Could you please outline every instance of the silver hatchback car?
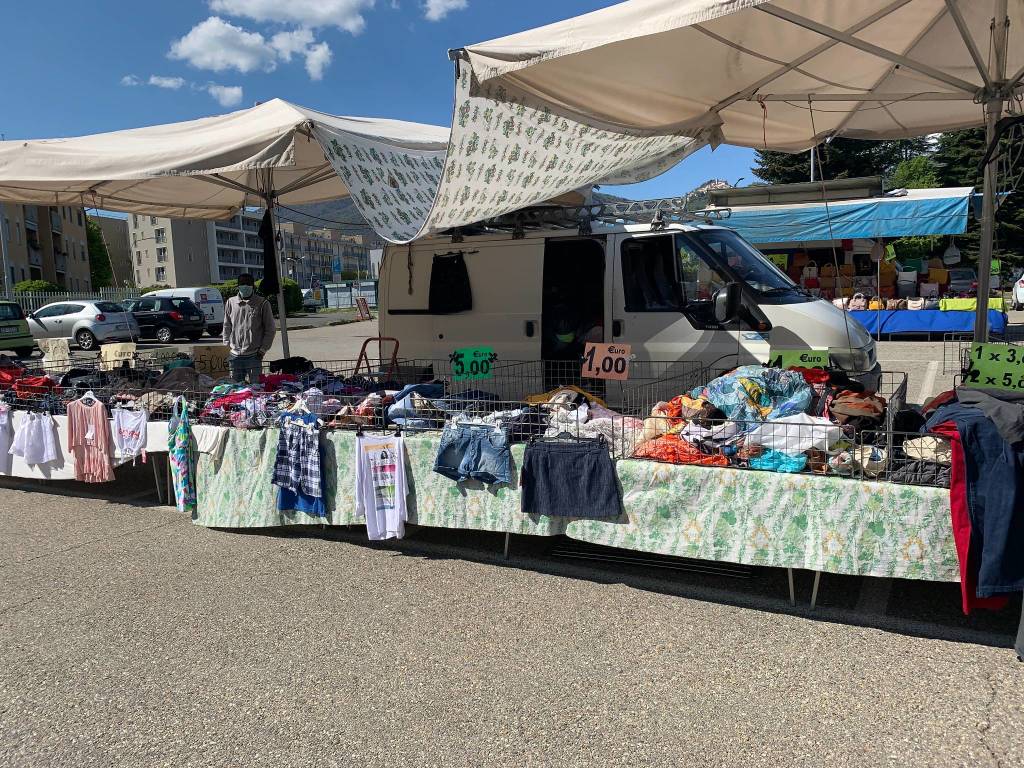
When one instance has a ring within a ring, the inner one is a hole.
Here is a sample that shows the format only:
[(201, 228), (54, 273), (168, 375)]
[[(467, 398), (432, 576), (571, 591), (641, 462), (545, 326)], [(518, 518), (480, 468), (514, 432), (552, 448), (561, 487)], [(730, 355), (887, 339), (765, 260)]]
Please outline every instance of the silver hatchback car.
[(90, 351), (95, 349), (101, 344), (111, 342), (129, 342), (140, 338), (140, 328), (133, 315), (117, 303), (106, 301), (73, 300), (49, 304), (27, 315), (30, 332), (34, 338), (69, 338), (83, 350)]

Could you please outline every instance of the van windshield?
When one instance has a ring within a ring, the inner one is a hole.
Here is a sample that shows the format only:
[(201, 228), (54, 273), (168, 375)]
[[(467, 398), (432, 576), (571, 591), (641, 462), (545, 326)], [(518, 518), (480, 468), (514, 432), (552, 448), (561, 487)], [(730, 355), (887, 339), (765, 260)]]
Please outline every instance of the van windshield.
[(694, 239), (714, 254), (718, 267), (732, 278), (743, 282), (752, 289), (763, 295), (780, 294), (793, 294), (805, 300), (795, 283), (762, 254), (736, 233), (725, 229), (691, 231), (676, 238)]

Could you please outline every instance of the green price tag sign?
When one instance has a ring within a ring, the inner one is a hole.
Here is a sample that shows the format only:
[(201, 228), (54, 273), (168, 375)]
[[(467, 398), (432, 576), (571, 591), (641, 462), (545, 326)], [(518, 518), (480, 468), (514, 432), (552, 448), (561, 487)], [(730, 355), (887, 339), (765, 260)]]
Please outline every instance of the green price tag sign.
[(990, 272), (994, 275), (999, 274), (1001, 270), (1001, 260), (997, 259), (992, 259)]
[(770, 350), (769, 366), (784, 368), (796, 367), (809, 368), (828, 368), (830, 360), (828, 349), (774, 349)]
[(492, 348), (488, 347), (468, 347), (455, 350), (450, 357), (454, 381), (480, 380), (493, 378), (493, 372), (492, 367), (497, 358)]
[(896, 250), (892, 244), (888, 244), (885, 248), (885, 261), (890, 262), (895, 261), (897, 257)]
[(774, 253), (770, 254), (770, 258), (773, 263), (782, 270), (785, 271), (788, 266), (788, 254), (782, 253)]
[(978, 388), (1000, 389), (1024, 393), (1024, 347), (1002, 344), (989, 344), (979, 343), (973, 345), (970, 361), (964, 376), (964, 386)]

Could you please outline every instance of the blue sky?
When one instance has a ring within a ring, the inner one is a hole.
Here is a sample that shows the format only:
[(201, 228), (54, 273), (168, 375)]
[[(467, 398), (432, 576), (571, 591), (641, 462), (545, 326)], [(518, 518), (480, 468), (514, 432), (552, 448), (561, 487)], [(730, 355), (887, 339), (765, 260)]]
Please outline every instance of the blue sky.
[[(0, 38), (0, 71), (4, 71), (5, 103), (24, 105), (0, 114), (0, 131), (8, 139), (68, 136), (182, 120), (225, 112), (277, 97), (331, 113), (389, 117), (450, 126), (453, 70), (446, 49), (506, 35), (611, 5), (609, 0), (263, 0), (90, 0), (49, 0), (41, 5), (29, 2), (8, 2)], [(678, 195), (711, 178), (751, 181), (752, 150), (722, 146), (713, 153), (706, 148), (656, 180), (608, 190), (634, 198)]]

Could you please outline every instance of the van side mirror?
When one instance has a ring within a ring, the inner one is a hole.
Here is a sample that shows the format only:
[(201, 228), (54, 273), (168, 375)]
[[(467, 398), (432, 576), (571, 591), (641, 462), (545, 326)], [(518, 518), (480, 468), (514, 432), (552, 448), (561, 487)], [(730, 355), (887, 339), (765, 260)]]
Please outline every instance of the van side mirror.
[(742, 298), (742, 290), (739, 282), (730, 282), (717, 291), (714, 297), (714, 313), (716, 321), (720, 324), (725, 324), (736, 318), (739, 312)]

